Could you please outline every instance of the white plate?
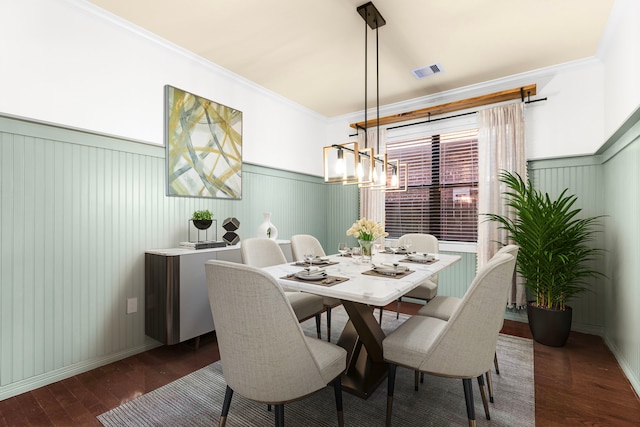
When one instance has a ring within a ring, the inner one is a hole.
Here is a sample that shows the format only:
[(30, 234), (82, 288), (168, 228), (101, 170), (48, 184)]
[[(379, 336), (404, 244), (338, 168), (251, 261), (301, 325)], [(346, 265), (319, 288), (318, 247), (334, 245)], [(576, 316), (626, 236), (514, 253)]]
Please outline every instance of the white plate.
[(401, 273), (407, 271), (407, 268), (403, 266), (397, 266), (381, 265), (377, 265), (373, 267), (374, 271), (385, 274), (396, 274)]
[[(312, 260), (311, 259), (311, 264), (321, 264), (326, 263), (330, 260), (327, 258), (322, 258), (318, 257)], [(299, 263), (304, 263), (308, 264), (310, 262), (308, 261), (304, 260)]]
[(435, 255), (431, 254), (423, 253), (416, 253), (414, 254), (408, 255), (407, 258), (414, 261), (422, 261), (424, 262), (433, 261), (437, 259)]
[(312, 281), (317, 280), (321, 280), (327, 277), (326, 272), (322, 271), (323, 272), (312, 272), (310, 273), (306, 271), (303, 271), (296, 273), (295, 276), (296, 277), (303, 280), (308, 280)]

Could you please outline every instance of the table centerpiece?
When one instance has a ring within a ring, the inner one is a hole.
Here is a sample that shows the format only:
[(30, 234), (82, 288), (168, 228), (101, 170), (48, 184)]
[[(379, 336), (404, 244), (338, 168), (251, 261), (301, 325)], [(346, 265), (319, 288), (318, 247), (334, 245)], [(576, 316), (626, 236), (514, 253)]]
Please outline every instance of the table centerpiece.
[(370, 263), (372, 259), (372, 249), (374, 241), (379, 238), (388, 236), (388, 233), (384, 231), (383, 226), (378, 222), (364, 218), (358, 220), (347, 230), (346, 235), (355, 237), (359, 241), (361, 256), (361, 261), (364, 263)]

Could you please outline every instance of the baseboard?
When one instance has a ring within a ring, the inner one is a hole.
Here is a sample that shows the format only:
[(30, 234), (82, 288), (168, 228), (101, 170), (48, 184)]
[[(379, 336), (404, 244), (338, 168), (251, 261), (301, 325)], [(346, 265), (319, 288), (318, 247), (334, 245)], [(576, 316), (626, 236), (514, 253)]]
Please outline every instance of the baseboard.
[(633, 369), (629, 366), (627, 362), (622, 356), (620, 352), (613, 342), (607, 336), (603, 336), (605, 343), (608, 347), (616, 359), (624, 374), (630, 383), (635, 392), (638, 399), (640, 399), (640, 379), (635, 376)]
[(143, 344), (118, 353), (111, 354), (107, 356), (87, 360), (23, 380), (0, 387), (0, 401), (6, 399), (10, 398), (71, 377), (123, 359), (152, 349), (162, 345), (158, 342), (149, 339)]

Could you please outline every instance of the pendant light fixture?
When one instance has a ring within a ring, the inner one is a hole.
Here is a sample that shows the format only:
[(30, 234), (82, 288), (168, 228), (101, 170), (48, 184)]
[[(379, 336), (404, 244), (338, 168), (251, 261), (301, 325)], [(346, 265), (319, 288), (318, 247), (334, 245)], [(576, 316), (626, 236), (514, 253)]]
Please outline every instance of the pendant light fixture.
[[(380, 144), (379, 81), (378, 28), (387, 23), (371, 1), (358, 7), (357, 11), (365, 22), (365, 76), (364, 127), (360, 126), (356, 129), (364, 131), (364, 147), (359, 146), (358, 142), (352, 142), (324, 147), (324, 162), (325, 182), (341, 182), (345, 185), (357, 184), (363, 188), (379, 189), (385, 191), (406, 191), (407, 175), (407, 165), (401, 165), (398, 160), (388, 160), (386, 153), (380, 153)], [(368, 100), (368, 27), (376, 31), (376, 151), (370, 146), (367, 126)], [(401, 171), (404, 166), (404, 179), (403, 179)], [(404, 186), (399, 182), (404, 181)]]

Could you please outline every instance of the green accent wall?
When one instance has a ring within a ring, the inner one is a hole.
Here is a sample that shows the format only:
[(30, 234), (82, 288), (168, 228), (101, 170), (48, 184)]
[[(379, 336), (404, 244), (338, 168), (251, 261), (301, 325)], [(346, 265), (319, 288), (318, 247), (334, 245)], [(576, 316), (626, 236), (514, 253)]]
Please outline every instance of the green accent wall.
[[(359, 215), (358, 187), (323, 183), (323, 178), (244, 163), (242, 200), (166, 197), (164, 147), (7, 117), (0, 118), (0, 360), (0, 400), (140, 352), (159, 344), (144, 335), (144, 251), (172, 247), (187, 239), (188, 220), (193, 210), (210, 209), (218, 222), (218, 240), (222, 237), (221, 221), (231, 216), (240, 219), (239, 237), (253, 237), (266, 212), (270, 212), (281, 239), (305, 232), (317, 236), (328, 254), (334, 252), (338, 242), (346, 240), (345, 232)], [(606, 145), (606, 150), (593, 156), (530, 162), (530, 177), (540, 189), (556, 195), (566, 187), (577, 194), (586, 215), (605, 215), (605, 230), (594, 243), (608, 250), (603, 260), (596, 265), (608, 278), (593, 282), (592, 291), (574, 300), (574, 330), (603, 334), (637, 391), (640, 374), (640, 288), (636, 283), (640, 273), (640, 207), (638, 202), (640, 150), (638, 117)], [(460, 253), (463, 260), (439, 276), (439, 294), (462, 296), (476, 273), (475, 253)], [(126, 315), (126, 299), (135, 296), (139, 301), (138, 313)], [(508, 313), (507, 317), (524, 320), (522, 313)]]
[[(0, 298), (0, 400), (154, 347), (158, 344), (144, 335), (144, 254), (146, 250), (175, 247), (188, 239), (188, 221), (194, 210), (210, 209), (217, 221), (218, 240), (223, 239), (222, 221), (229, 216), (240, 220), (240, 238), (254, 237), (265, 212), (269, 212), (282, 240), (298, 233), (316, 234), (327, 250), (337, 246), (338, 230), (346, 230), (358, 216), (358, 188), (324, 184), (323, 178), (247, 164), (243, 165), (243, 194), (240, 200), (167, 197), (165, 189), (165, 148), (157, 146), (6, 117), (0, 117)], [(126, 315), (126, 299), (138, 297), (138, 313)]]

